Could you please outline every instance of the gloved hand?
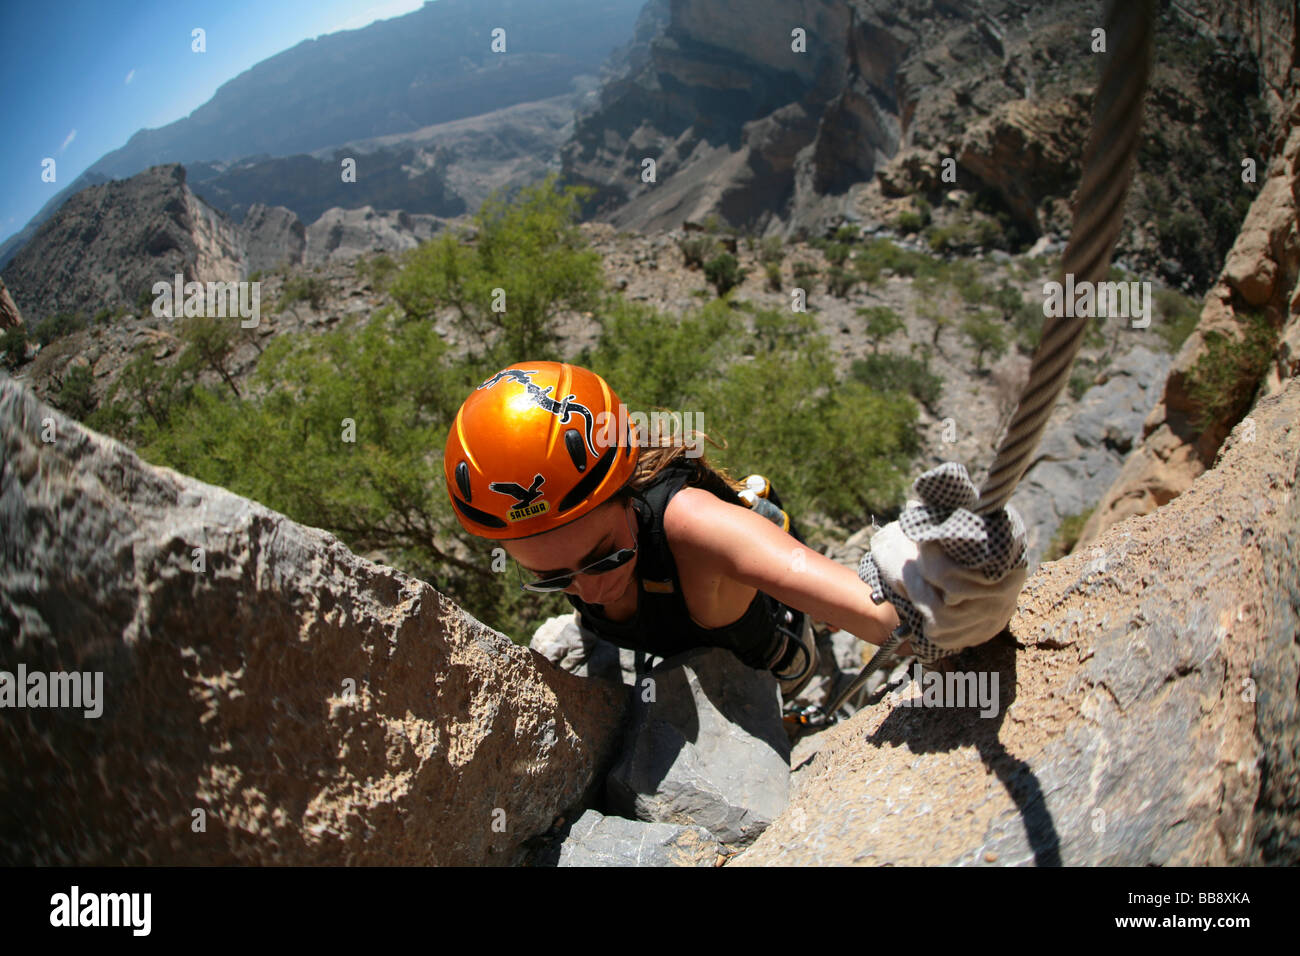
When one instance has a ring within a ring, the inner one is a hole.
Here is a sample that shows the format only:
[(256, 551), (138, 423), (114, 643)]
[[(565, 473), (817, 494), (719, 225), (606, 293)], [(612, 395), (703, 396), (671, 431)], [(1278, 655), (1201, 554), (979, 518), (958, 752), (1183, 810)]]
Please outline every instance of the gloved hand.
[(991, 639), (1004, 628), (1016, 610), (1018, 596), (1027, 575), (1026, 532), (1020, 515), (1011, 505), (984, 517), (971, 512), (979, 495), (963, 464), (947, 462), (922, 474), (912, 485), (918, 499), (909, 499), (898, 521), (889, 523), (871, 539), (870, 550), (860, 563), (859, 576), (872, 587), (872, 600), (893, 604), (902, 622), (910, 626), (913, 651), (924, 664)]

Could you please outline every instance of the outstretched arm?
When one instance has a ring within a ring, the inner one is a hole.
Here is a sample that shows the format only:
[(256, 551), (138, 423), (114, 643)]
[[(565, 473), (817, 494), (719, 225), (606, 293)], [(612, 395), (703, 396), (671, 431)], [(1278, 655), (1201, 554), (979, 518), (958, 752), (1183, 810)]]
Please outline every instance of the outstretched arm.
[(764, 517), (744, 507), (725, 502), (704, 490), (687, 486), (675, 495), (670, 505), (682, 499), (678, 507), (668, 507), (663, 527), (675, 546), (683, 545), (709, 562), (720, 573), (758, 589), (799, 610), (875, 645), (883, 644), (900, 621), (891, 603), (873, 604), (869, 588), (854, 571), (805, 546)]

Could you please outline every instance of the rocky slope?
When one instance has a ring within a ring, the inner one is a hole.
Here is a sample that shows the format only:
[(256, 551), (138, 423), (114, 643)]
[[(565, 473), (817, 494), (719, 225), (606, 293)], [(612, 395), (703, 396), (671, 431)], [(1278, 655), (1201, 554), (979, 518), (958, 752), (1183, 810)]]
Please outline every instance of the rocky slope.
[[(1300, 94), (1294, 81), (1297, 58), (1295, 31), (1300, 20), (1294, 6), (1243, 2), (1231, 14), (1209, 3), (1191, 4), (1216, 30), (1234, 29), (1243, 34), (1263, 65), (1268, 106), (1274, 115), (1272, 161), (1261, 167), (1259, 192), (1205, 301), (1197, 328), (1176, 357), (1157, 404), (1144, 421), (1141, 440), (1125, 463), (1122, 472), (1104, 494), (1079, 539), (1085, 543), (1129, 516), (1147, 514), (1187, 490), (1201, 473), (1211, 466), (1224, 439), (1255, 399), (1275, 393), (1300, 372), (1300, 201)], [(1252, 316), (1262, 317), (1265, 338), (1256, 357), (1232, 354), (1221, 346), (1224, 341), (1242, 343), (1252, 334)], [(1212, 380), (1212, 400), (1207, 400), (1206, 378)]]
[(166, 281), (178, 271), (201, 281), (233, 281), (240, 278), (240, 241), (235, 224), (187, 190), (182, 166), (159, 166), (131, 179), (94, 186), (74, 196), (37, 233), (3, 272), (19, 307), (34, 319), (77, 310), (89, 314), (124, 303), (133, 303), (157, 281)]
[(88, 317), (101, 311), (140, 310), (143, 294), (152, 302), (151, 286), (182, 272), (187, 281), (236, 281), (279, 265), (316, 265), (380, 250), (397, 251), (410, 248), (441, 230), (445, 220), (428, 214), (378, 213), (373, 209), (328, 210), (308, 228), (288, 209), (254, 204), (239, 224), (204, 201), (189, 186), (185, 167), (175, 164), (155, 168), (127, 179), (89, 188), (73, 197), (43, 226), (3, 272), (18, 306), (29, 316), (45, 318), (67, 311)]
[(1196, 865), (1295, 863), (1300, 857), (1297, 681), (1300, 677), (1300, 382), (1293, 381), (1252, 410), (1253, 433), (1238, 427), (1214, 469), (1200, 477), (1188, 492), (1151, 515), (1128, 521), (1099, 538), (1100, 556), (1079, 555), (1048, 564), (1029, 579), (1006, 635), (953, 659), (957, 672), (1000, 676), (997, 715), (984, 718), (977, 707), (903, 706), (921, 691), (914, 683), (797, 749), (790, 805), (733, 865), (937, 864)]
[[(1028, 6), (1009, 0), (972, 6), (925, 0), (900, 5), (892, 1), (682, 0), (643, 19), (641, 36), (622, 53), (623, 71), (603, 84), (597, 102), (580, 116), (563, 154), (566, 178), (596, 189), (588, 211), (622, 229), (667, 229), (714, 213), (737, 227), (785, 235), (819, 235), (845, 219), (879, 223), (914, 209), (922, 196), (934, 207), (935, 225), (960, 230), (983, 218), (1005, 248), (1024, 248), (1040, 235), (1068, 231), (1070, 198), (1089, 124), (1091, 90), (1102, 58), (1089, 50), (1090, 27), (1101, 24), (1102, 3), (1062, 0)], [(1198, 291), (1220, 261), (1254, 191), (1233, 183), (1240, 155), (1269, 157), (1257, 55), (1174, 5), (1162, 11), (1157, 30), (1157, 64), (1147, 105), (1149, 128), (1118, 258), (1152, 277)], [(980, 200), (979, 218), (945, 200), (955, 186)], [(807, 33), (807, 52), (793, 52), (791, 30)], [(657, 163), (655, 182), (641, 178), (646, 158)], [(953, 178), (944, 178), (943, 163), (954, 159)]]
[(101, 682), (95, 717), (82, 708), (7, 707), (0, 742), (0, 860), (9, 865), (324, 864), (454, 865), (520, 862), (528, 852), (526, 841), (584, 796), (611, 755), (624, 705), (620, 692), (566, 674), (471, 618), (423, 582), (355, 557), (335, 539), (222, 490), (144, 463), (121, 445), (79, 427), (0, 376), (0, 526), (0, 671), (99, 673)]

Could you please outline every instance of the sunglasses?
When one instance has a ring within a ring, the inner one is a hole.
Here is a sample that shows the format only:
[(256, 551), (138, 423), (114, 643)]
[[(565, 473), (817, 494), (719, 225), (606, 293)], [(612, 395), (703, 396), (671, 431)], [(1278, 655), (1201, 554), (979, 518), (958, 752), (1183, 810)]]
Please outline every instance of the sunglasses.
[(579, 570), (548, 578), (521, 583), (521, 588), (528, 591), (543, 593), (562, 591), (569, 587), (575, 577), (581, 574), (596, 575), (607, 573), (627, 564), (636, 554), (638, 545), (634, 534), (634, 542), (631, 548), (621, 548)]

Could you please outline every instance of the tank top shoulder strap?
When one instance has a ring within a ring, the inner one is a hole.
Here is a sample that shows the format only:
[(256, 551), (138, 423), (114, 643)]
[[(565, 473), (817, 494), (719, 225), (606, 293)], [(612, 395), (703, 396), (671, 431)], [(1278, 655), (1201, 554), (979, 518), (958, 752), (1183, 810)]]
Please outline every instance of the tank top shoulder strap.
[(663, 527), (663, 520), (668, 501), (695, 476), (696, 469), (693, 461), (678, 460), (667, 466), (639, 496), (638, 509), (644, 543), (638, 554), (639, 578), (653, 582), (648, 590), (652, 593), (659, 590), (653, 584), (670, 585), (662, 590), (676, 590), (676, 567)]

